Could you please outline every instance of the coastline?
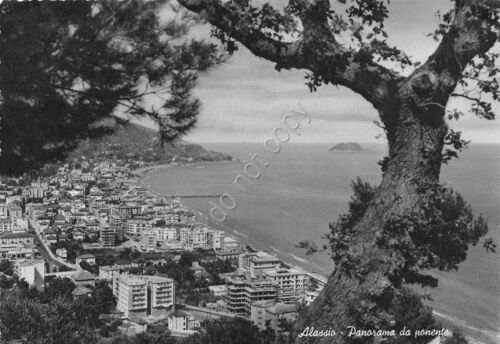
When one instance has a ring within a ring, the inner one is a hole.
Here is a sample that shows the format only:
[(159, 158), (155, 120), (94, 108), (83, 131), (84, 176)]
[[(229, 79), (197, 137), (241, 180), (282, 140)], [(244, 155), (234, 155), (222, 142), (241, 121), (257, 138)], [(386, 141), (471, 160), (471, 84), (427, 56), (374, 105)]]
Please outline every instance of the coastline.
[[(145, 185), (144, 180), (149, 174), (163, 168), (180, 167), (178, 166), (187, 167), (213, 165), (225, 165), (241, 162), (236, 158), (230, 161), (210, 161), (192, 162), (173, 165), (171, 163), (148, 166), (136, 169), (131, 172), (137, 175), (136, 185), (147, 188), (147, 193), (155, 197), (164, 197), (168, 195), (162, 195), (151, 190), (151, 185)], [(277, 257), (277, 254), (271, 249), (266, 249), (259, 247), (252, 243), (249, 237), (240, 233), (235, 230), (231, 231), (235, 233), (228, 232), (228, 229), (218, 226), (218, 229), (224, 231), (228, 236), (235, 237), (241, 243), (246, 246), (247, 246), (256, 251), (263, 251)], [(329, 277), (318, 273), (309, 271), (302, 267), (288, 262), (284, 260), (284, 257), (280, 257), (282, 264), (286, 267), (295, 269), (322, 283), (326, 283), (328, 278)], [(207, 215), (188, 207), (194, 213), (207, 218)], [(205, 219), (199, 222), (209, 225)]]
[[(272, 247), (268, 248), (265, 244), (262, 246), (262, 243), (257, 243), (252, 240), (252, 237), (242, 233), (239, 233), (226, 225), (218, 226), (216, 223), (213, 227), (224, 231), (227, 235), (235, 237), (243, 244), (248, 244), (253, 248), (260, 250), (259, 247), (264, 247), (266, 247), (262, 250), (274, 255), (278, 254), (284, 265), (304, 271), (310, 276), (315, 273), (309, 272), (307, 268), (306, 269), (296, 266), (295, 262), (288, 263), (290, 260), (294, 259), (293, 256), (288, 256), (288, 252), (275, 252)], [(459, 321), (448, 321), (452, 327), (459, 327), (464, 331), (464, 335), (467, 335), (474, 343), (491, 344), (495, 343), (498, 338), (495, 338), (496, 333), (474, 327), (460, 318)], [(205, 166), (215, 164), (224, 164), (237, 163), (236, 159), (232, 161), (210, 162), (194, 162), (176, 165), (164, 164), (144, 167), (141, 172), (145, 172), (140, 177), (142, 178), (146, 176), (150, 173), (162, 167), (189, 166)], [(149, 193), (154, 194), (152, 190), (152, 185), (146, 185), (145, 181), (142, 186), (147, 188)], [(451, 317), (447, 314), (455, 314), (453, 313), (447, 313), (434, 315), (439, 318), (445, 317)], [(203, 220), (200, 222), (212, 225)], [(158, 198), (162, 196), (157, 194)], [(188, 208), (193, 209), (189, 205)]]
[(146, 175), (159, 169), (173, 167), (182, 167), (195, 166), (208, 165), (227, 164), (238, 163), (240, 159), (232, 159), (234, 160), (211, 161), (199, 161), (195, 162), (179, 163), (174, 165), (171, 163), (164, 163), (152, 165), (131, 170), (131, 173), (137, 175), (139, 179), (146, 176)]

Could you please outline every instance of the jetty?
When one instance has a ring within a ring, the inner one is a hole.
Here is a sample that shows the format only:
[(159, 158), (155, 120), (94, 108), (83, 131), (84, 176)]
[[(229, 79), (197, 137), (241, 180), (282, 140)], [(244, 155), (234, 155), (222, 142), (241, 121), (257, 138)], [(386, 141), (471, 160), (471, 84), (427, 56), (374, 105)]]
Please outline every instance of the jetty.
[(175, 199), (176, 198), (219, 198), (223, 196), (223, 194), (192, 194), (188, 195), (167, 195), (163, 197)]

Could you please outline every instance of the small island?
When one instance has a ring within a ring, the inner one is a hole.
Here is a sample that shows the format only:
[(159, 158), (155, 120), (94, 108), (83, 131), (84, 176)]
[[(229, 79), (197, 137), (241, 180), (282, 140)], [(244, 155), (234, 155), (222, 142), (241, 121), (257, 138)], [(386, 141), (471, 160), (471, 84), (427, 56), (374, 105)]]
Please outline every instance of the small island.
[(360, 152), (364, 150), (361, 146), (360, 144), (353, 142), (348, 142), (346, 143), (339, 143), (329, 149), (329, 151), (333, 151), (350, 152)]

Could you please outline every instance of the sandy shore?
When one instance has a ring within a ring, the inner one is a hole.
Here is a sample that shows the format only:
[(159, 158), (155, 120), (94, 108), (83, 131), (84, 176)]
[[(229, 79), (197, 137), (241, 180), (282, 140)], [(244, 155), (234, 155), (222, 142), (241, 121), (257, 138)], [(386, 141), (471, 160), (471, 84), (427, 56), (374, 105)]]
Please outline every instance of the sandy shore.
[(228, 160), (222, 161), (207, 161), (191, 162), (174, 165), (171, 163), (160, 164), (148, 166), (136, 169), (130, 172), (139, 175), (139, 177), (143, 177), (143, 175), (148, 174), (156, 170), (163, 168), (176, 167), (199, 166), (205, 165), (224, 164), (229, 164), (238, 163), (240, 159), (236, 159), (229, 161)]

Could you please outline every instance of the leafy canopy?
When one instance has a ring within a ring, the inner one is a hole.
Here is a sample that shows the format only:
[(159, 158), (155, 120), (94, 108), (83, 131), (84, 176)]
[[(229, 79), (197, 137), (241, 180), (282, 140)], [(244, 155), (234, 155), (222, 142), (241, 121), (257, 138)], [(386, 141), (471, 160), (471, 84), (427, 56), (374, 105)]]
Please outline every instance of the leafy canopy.
[[(191, 92), (196, 83), (198, 73), (221, 61), (215, 45), (190, 38), (189, 31), (194, 21), (167, 0), (149, 1), (132, 0), (128, 1), (70, 2), (4, 2), (0, 4), (0, 137), (0, 172), (14, 174), (38, 167), (48, 161), (63, 158), (68, 150), (74, 149), (79, 140), (99, 137), (111, 132), (117, 123), (123, 123), (123, 114), (135, 116), (148, 116), (157, 120), (163, 141), (175, 140), (194, 126), (199, 108), (199, 101), (191, 96)], [(159, 20), (159, 10), (173, 15), (171, 19)]]

